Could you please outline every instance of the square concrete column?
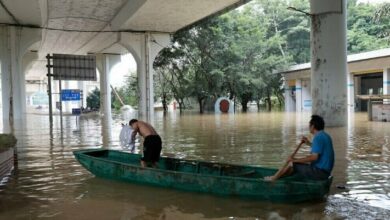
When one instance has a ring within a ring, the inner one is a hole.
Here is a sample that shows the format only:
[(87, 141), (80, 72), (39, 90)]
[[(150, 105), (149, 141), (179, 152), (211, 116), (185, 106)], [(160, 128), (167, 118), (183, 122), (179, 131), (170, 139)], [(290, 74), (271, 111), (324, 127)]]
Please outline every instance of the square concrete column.
[(120, 55), (97, 54), (96, 57), (96, 62), (98, 71), (99, 69), (100, 83), (100, 112), (104, 117), (111, 118), (111, 93), (110, 80), (109, 82), (111, 72), (114, 66), (119, 63), (121, 59)]
[(347, 111), (347, 55), (346, 32), (347, 27), (346, 22), (346, 0), (310, 0), (311, 26), (311, 79), (313, 104), (312, 113), (323, 117), (327, 126), (342, 126), (346, 125), (348, 116)]
[(10, 27), (0, 27), (0, 54), (1, 70), (0, 70), (2, 82), (2, 96), (3, 124), (5, 132), (10, 132), (13, 130), (14, 120), (23, 119), (26, 107), (25, 86), (25, 78), (22, 72), (22, 57), (20, 47), (21, 41), (21, 29)]
[(13, 132), (14, 124), (14, 120), (23, 120), (26, 109), (25, 80), (25, 76), (23, 72), (23, 59), (24, 55), (30, 46), (41, 39), (40, 32), (39, 30), (29, 29), (25, 29), (17, 27), (10, 27), (4, 26), (0, 28), (0, 71), (2, 87), (3, 132)]
[(302, 96), (302, 80), (300, 79), (296, 79), (295, 88), (296, 105), (296, 110), (297, 112), (301, 112), (303, 111)]
[(96, 65), (100, 75), (100, 112), (102, 116), (102, 130), (101, 128), (102, 135), (103, 147), (109, 147), (111, 143), (112, 139), (111, 134), (112, 128), (111, 130), (112, 125), (111, 102), (111, 93), (110, 80), (109, 82), (111, 72), (114, 66), (121, 61), (121, 56), (117, 55), (97, 54), (96, 57)]

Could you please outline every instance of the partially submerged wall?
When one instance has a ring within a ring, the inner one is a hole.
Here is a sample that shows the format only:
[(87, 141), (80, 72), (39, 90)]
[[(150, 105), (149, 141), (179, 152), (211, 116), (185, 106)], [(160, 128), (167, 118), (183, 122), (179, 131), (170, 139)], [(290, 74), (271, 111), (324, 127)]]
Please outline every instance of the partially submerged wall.
[(17, 141), (15, 137), (11, 134), (0, 134), (0, 184), (4, 179), (12, 170), (14, 166), (14, 147)]

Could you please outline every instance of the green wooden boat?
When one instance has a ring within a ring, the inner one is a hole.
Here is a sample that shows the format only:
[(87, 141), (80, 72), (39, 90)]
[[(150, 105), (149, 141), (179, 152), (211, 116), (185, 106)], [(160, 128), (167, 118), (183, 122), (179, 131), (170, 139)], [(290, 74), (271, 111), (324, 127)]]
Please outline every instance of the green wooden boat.
[(274, 174), (277, 170), (255, 166), (247, 166), (199, 161), (178, 159), (165, 157), (161, 157), (157, 168), (144, 168), (140, 166), (140, 161), (141, 155), (111, 150), (93, 149), (91, 150), (82, 150), (74, 151), (75, 156), (82, 166), (98, 177), (163, 187), (228, 196), (236, 196), (248, 198), (274, 201), (279, 202), (297, 202), (321, 199), (328, 193), (332, 178), (325, 181), (304, 180), (296, 176), (286, 177), (274, 182), (263, 181), (263, 177)]

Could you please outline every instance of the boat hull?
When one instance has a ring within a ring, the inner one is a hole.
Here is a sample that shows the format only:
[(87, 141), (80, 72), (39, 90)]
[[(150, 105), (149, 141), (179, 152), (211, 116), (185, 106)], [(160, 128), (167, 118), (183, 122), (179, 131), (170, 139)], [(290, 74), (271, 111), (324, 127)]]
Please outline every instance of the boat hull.
[(267, 175), (272, 175), (277, 170), (251, 166), (243, 166), (228, 164), (213, 163), (200, 161), (183, 160), (171, 158), (161, 158), (157, 169), (148, 167), (144, 168), (139, 166), (140, 155), (110, 150), (80, 150), (73, 153), (82, 166), (98, 177), (136, 183), (196, 192), (209, 193), (226, 196), (237, 196), (246, 198), (275, 201), (278, 202), (297, 202), (321, 199), (328, 193), (331, 182), (331, 178), (325, 181), (316, 181), (308, 180), (304, 181), (293, 177), (284, 178), (274, 182), (263, 181), (263, 177)]

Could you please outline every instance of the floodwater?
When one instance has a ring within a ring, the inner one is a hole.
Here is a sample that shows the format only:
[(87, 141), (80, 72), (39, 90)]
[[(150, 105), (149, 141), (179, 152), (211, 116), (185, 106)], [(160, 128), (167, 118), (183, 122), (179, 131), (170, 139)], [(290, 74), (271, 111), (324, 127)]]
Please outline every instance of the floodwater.
[[(352, 113), (346, 128), (326, 128), (333, 138), (336, 154), (333, 185), (329, 196), (322, 201), (294, 204), (280, 204), (226, 197), (118, 182), (95, 177), (78, 164), (72, 153), (72, 150), (103, 147), (120, 150), (119, 139), (120, 123), (129, 121), (133, 113), (117, 113), (109, 126), (103, 126), (98, 115), (82, 116), (77, 124), (75, 116), (65, 116), (63, 132), (59, 129), (59, 119), (56, 115), (52, 132), (49, 128), (48, 116), (31, 114), (16, 128), (18, 160), (14, 173), (10, 175), (6, 184), (0, 185), (0, 219), (168, 219), (387, 219), (390, 213), (390, 123), (378, 122), (368, 122), (366, 113)], [(309, 113), (253, 112), (245, 114), (223, 115), (187, 113), (183, 115), (171, 113), (164, 117), (160, 111), (155, 114), (154, 126), (163, 138), (163, 154), (175, 157), (241, 164), (259, 165), (269, 167), (280, 167), (287, 156), (293, 151), (302, 135), (308, 135)], [(307, 147), (300, 150), (300, 156), (309, 152)]]

